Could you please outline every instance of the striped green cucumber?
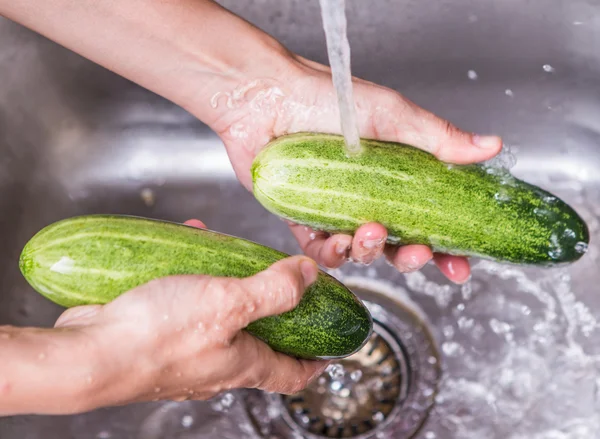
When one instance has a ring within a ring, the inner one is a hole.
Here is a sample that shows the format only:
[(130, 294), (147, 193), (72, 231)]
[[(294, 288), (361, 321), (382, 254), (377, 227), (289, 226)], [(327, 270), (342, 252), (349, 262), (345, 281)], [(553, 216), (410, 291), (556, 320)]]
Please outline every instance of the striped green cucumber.
[(472, 256), (518, 264), (548, 265), (575, 261), (585, 253), (589, 239), (588, 226), (571, 207), (548, 192), (515, 178), (508, 171), (488, 167), (482, 164), (450, 166), (426, 152), (404, 144), (362, 139), (363, 152), (359, 156), (350, 158), (346, 155), (342, 136), (314, 133), (300, 133), (277, 138), (258, 154), (252, 165), (253, 191), (256, 198), (267, 210), (283, 218), (323, 231), (352, 234), (362, 224), (374, 221), (388, 228), (388, 244), (424, 244), (436, 251), (455, 255)]
[[(168, 222), (130, 216), (90, 215), (66, 219), (47, 226), (36, 234), (25, 246), (20, 257), (20, 269), (25, 278), (35, 290), (50, 300), (64, 307), (92, 304), (104, 304), (135, 287), (157, 278), (172, 275), (195, 274), (231, 277), (246, 277), (257, 273), (289, 255), (250, 241), (211, 231)], [(321, 271), (316, 282), (306, 290), (300, 303), (295, 309), (277, 316), (266, 317), (251, 323), (246, 329), (276, 350), (299, 358), (314, 359), (340, 358), (350, 355), (360, 349), (371, 335), (372, 323), (370, 313), (358, 298), (336, 279)]]

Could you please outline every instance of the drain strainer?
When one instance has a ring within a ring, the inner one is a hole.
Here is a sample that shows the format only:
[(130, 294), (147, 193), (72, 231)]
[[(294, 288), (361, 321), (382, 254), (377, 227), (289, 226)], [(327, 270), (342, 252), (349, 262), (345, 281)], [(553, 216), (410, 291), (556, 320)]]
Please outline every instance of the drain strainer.
[(273, 409), (281, 413), (282, 424), (275, 422), (270, 434), (279, 437), (299, 437), (311, 439), (336, 438), (366, 439), (375, 437), (382, 438), (405, 439), (412, 438), (424, 423), (433, 404), (441, 372), (438, 353), (424, 318), (417, 310), (398, 300), (399, 291), (392, 291), (377, 282), (346, 278), (342, 281), (361, 298), (370, 311), (374, 321), (374, 331), (369, 341), (360, 351), (350, 357), (333, 362), (325, 372), (305, 389), (297, 394), (286, 396), (273, 396)]
[(329, 366), (328, 370), (303, 391), (292, 396), (283, 396), (283, 403), (293, 421), (310, 433), (329, 438), (345, 438), (356, 437), (373, 429), (387, 418), (395, 407), (398, 400), (406, 396), (408, 385), (407, 363), (399, 345), (392, 335), (379, 324), (375, 324), (373, 335), (363, 349), (350, 357), (336, 362)]

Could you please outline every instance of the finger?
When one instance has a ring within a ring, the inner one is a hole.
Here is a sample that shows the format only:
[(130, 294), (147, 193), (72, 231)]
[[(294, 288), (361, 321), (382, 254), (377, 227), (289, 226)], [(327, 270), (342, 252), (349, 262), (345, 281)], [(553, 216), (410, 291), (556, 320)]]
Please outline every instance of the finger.
[(316, 281), (319, 271), (315, 262), (310, 258), (303, 256), (293, 256), (277, 262), (265, 270), (251, 277), (239, 280), (242, 286), (241, 293), (243, 297), (233, 298), (246, 304), (245, 308), (248, 318), (252, 321), (265, 317), (279, 314), (289, 311), (297, 306), (306, 288)]
[(232, 344), (238, 358), (252, 359), (244, 375), (241, 385), (245, 387), (256, 388), (266, 391), (284, 394), (294, 394), (305, 388), (310, 382), (324, 371), (329, 362), (324, 361), (301, 360), (273, 351), (268, 345), (245, 332), (240, 332)]
[(419, 270), (429, 261), (433, 258), (433, 253), (429, 247), (422, 245), (405, 245), (407, 246), (398, 247), (388, 246), (385, 250), (386, 257), (391, 264), (399, 271), (403, 273), (407, 273)]
[(443, 274), (450, 280), (459, 284), (465, 283), (470, 278), (470, 266), (467, 258), (436, 253), (434, 256), (434, 262)]
[(375, 223), (370, 223), (360, 226), (356, 231), (352, 242), (352, 246), (350, 252), (350, 256), (354, 261), (365, 264), (369, 264), (378, 258), (383, 254), (385, 244), (387, 237), (387, 231), (382, 225)]
[(288, 222), (290, 229), (297, 240), (304, 253), (319, 263), (329, 268), (336, 268), (344, 264), (349, 255), (349, 251), (352, 243), (352, 239), (351, 235), (339, 234), (331, 236), (324, 232), (319, 232), (307, 227)]
[(62, 313), (57, 320), (54, 326), (55, 328), (73, 326), (84, 324), (87, 320), (94, 317), (99, 312), (102, 307), (101, 305), (89, 305), (85, 306), (80, 306), (71, 308)]
[(207, 228), (205, 224), (201, 221), (196, 219), (191, 219), (186, 221), (185, 220), (184, 224), (189, 226), (199, 228), (203, 228), (203, 229)]
[[(405, 143), (432, 153), (442, 161), (461, 164), (484, 161), (493, 157), (499, 152), (502, 146), (502, 139), (496, 136), (479, 136), (461, 130), (449, 122), (438, 117), (401, 96), (386, 89), (382, 89), (379, 98), (386, 105), (380, 105), (373, 109), (371, 104), (365, 106), (367, 113), (360, 119), (365, 120), (361, 130), (361, 136), (371, 138)], [(369, 101), (373, 99), (372, 87), (364, 88), (358, 86), (357, 91), (358, 99), (368, 99), (361, 96), (361, 90), (369, 90), (368, 95)]]

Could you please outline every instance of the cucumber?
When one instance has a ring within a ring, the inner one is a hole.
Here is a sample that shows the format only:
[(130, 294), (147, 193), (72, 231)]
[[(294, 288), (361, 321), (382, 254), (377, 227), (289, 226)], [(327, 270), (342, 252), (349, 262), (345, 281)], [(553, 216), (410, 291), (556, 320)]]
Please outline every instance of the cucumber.
[(388, 244), (424, 244), (439, 252), (456, 255), (470, 256), (523, 265), (549, 265), (576, 261), (585, 253), (590, 238), (587, 225), (572, 208), (552, 194), (518, 179), (505, 170), (492, 168), (481, 164), (454, 166), (442, 162), (429, 153), (404, 144), (362, 139), (363, 152), (359, 156), (350, 158), (346, 155), (343, 136), (315, 133), (300, 133), (276, 138), (256, 156), (252, 166), (253, 190), (255, 198), (270, 212), (294, 222), (322, 231), (353, 234), (359, 226), (368, 222), (379, 222), (388, 229)]
[[(20, 268), (23, 275), (33, 288), (48, 299), (64, 307), (107, 303), (129, 290), (157, 278), (172, 275), (198, 274), (231, 277), (246, 277), (256, 274), (289, 255), (250, 241), (211, 231), (168, 222), (129, 216), (90, 215), (66, 219), (47, 226), (35, 235), (25, 246), (20, 257)], [(329, 359), (346, 357), (356, 352), (366, 343), (372, 331), (372, 320), (369, 312), (360, 300), (336, 279), (320, 271), (317, 281), (306, 290), (300, 303), (295, 309), (277, 316), (270, 316), (253, 322), (245, 329), (277, 351), (303, 359)]]

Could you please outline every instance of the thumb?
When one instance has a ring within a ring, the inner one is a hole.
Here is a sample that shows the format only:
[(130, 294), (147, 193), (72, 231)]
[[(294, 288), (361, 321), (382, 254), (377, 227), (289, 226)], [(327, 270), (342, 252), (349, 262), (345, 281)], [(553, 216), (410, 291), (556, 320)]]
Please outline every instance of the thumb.
[(317, 280), (319, 270), (315, 262), (310, 258), (303, 256), (293, 256), (277, 262), (265, 270), (253, 276), (241, 280), (246, 294), (246, 301), (251, 301), (249, 306), (245, 307), (250, 312), (249, 318), (253, 321), (268, 316), (280, 314), (291, 310), (297, 306), (300, 301), (305, 289)]
[(465, 164), (484, 161), (489, 159), (496, 155), (502, 148), (502, 139), (497, 136), (487, 136), (474, 134), (463, 131), (452, 124), (419, 107), (416, 112), (421, 114), (415, 115), (415, 120), (418, 120), (416, 138), (419, 144), (413, 145), (429, 151), (441, 161), (459, 164)]

